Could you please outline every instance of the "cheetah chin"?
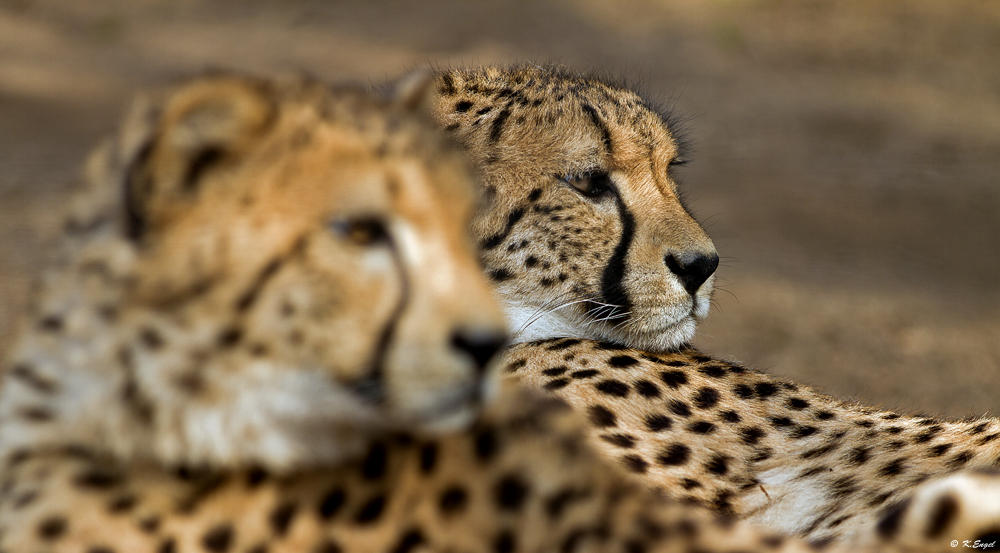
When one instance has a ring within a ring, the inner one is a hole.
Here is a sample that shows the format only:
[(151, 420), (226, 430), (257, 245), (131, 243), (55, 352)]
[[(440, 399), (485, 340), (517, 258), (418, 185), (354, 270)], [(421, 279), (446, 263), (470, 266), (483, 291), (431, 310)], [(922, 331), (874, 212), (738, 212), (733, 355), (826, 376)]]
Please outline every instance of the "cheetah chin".
[(694, 339), (698, 322), (707, 316), (709, 302), (699, 302), (696, 308), (686, 311), (680, 306), (676, 306), (651, 322), (637, 321), (630, 325), (591, 320), (582, 310), (562, 309), (551, 310), (539, 316), (539, 307), (515, 299), (502, 298), (501, 303), (507, 318), (513, 344), (524, 343), (555, 338), (569, 337), (617, 343), (652, 352), (674, 351)]

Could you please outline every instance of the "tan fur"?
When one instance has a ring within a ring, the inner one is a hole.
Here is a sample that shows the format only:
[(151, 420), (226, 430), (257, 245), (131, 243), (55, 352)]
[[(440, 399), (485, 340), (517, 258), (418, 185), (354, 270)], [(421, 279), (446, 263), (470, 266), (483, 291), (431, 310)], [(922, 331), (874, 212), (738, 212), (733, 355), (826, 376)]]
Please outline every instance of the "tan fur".
[(471, 431), (435, 439), (396, 435), (379, 440), (359, 462), (278, 477), (261, 470), (215, 471), (135, 466), (126, 471), (112, 461), (83, 451), (20, 455), (6, 466), (0, 506), (1, 545), (9, 551), (93, 552), (259, 552), (282, 553), (461, 551), (482, 553), (514, 551), (583, 553), (588, 552), (801, 552), (813, 550), (802, 543), (762, 533), (748, 526), (712, 520), (703, 513), (660, 499), (605, 467), (582, 442), (575, 416), (561, 404), (510, 390)]
[[(138, 103), (117, 142), (104, 148), (90, 167), (91, 191), (72, 220), (61, 264), (47, 275), (35, 307), (6, 366), (9, 374), (0, 403), (0, 441), (7, 450), (79, 444), (125, 459), (228, 466), (260, 464), (278, 471), (341, 459), (365, 447), (371, 434), (394, 428), (437, 430), (463, 427), (478, 412), (484, 386), (484, 366), (456, 345), (456, 336), (501, 346), (504, 326), (464, 235), (476, 199), (464, 161), (411, 114), (354, 90), (333, 90), (301, 79), (273, 82), (221, 76), (197, 81), (166, 95)], [(387, 233), (366, 243), (367, 224)]]
[[(689, 348), (676, 353), (652, 354), (606, 343), (567, 339), (514, 346), (508, 353), (506, 371), (510, 379), (565, 400), (591, 421), (590, 443), (650, 487), (679, 500), (693, 502), (783, 533), (799, 536), (815, 543), (903, 543), (935, 550), (949, 547), (952, 539), (972, 540), (1000, 529), (1000, 512), (979, 507), (983, 494), (962, 495), (963, 487), (953, 494), (965, 514), (949, 521), (968, 535), (900, 531), (904, 527), (883, 522), (925, 483), (967, 470), (1000, 468), (1000, 421), (990, 418), (967, 421), (948, 421), (922, 416), (908, 416), (842, 401), (742, 365), (711, 358)], [(928, 499), (894, 516), (906, 515), (910, 525), (931, 527), (929, 512), (934, 502)], [(999, 490), (1000, 476), (976, 476)]]
[[(453, 153), (400, 106), (420, 105), (409, 92), (389, 106), (348, 90), (333, 91), (305, 81), (272, 82), (222, 77), (197, 81), (136, 111), (118, 143), (92, 164), (95, 189), (73, 222), (61, 265), (51, 271), (9, 367), (0, 409), (0, 551), (92, 552), (407, 553), (412, 551), (506, 553), (807, 551), (807, 546), (665, 500), (607, 465), (585, 444), (580, 419), (563, 404), (508, 387), (470, 430), (461, 424), (481, 408), (477, 400), (486, 356), (498, 345), (469, 332), (495, 337), (500, 322), (463, 236), (472, 201), (471, 184)], [(371, 358), (387, 350), (381, 378), (373, 378)], [(369, 223), (377, 219), (387, 236), (378, 239)], [(356, 384), (384, 386), (381, 398)], [(383, 332), (390, 320), (398, 324), (394, 333)]]
[[(675, 347), (693, 338), (696, 322), (707, 315), (718, 258), (711, 240), (681, 204), (670, 166), (683, 160), (679, 142), (670, 126), (635, 93), (594, 80), (543, 68), (448, 70), (439, 74), (434, 116), (440, 126), (465, 147), (479, 172), (488, 202), (475, 218), (472, 231), (480, 246), (482, 260), (497, 289), (511, 323), (515, 342), (562, 336), (576, 336), (614, 341), (656, 351)], [(687, 291), (679, 273), (671, 269), (669, 260), (698, 259), (707, 264), (704, 284), (696, 280)], [(598, 197), (582, 195), (569, 181), (607, 175), (611, 191)]]

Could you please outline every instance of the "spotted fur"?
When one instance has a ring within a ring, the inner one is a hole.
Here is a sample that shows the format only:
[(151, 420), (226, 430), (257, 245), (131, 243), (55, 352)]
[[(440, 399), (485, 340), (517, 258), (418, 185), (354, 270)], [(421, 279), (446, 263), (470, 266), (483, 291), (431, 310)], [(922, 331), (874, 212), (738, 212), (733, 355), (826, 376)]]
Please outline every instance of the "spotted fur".
[(671, 349), (692, 339), (697, 321), (707, 316), (718, 258), (712, 242), (682, 203), (672, 167), (687, 160), (673, 120), (657, 111), (635, 93), (609, 83), (557, 70), (529, 67), (450, 70), (439, 73), (434, 111), (437, 123), (464, 147), (479, 172), (488, 203), (474, 218), (473, 231), (485, 269), (499, 293), (516, 343), (562, 335), (606, 340), (654, 351)]
[[(483, 370), (501, 325), (469, 246), (462, 242), (473, 187), (451, 151), (397, 104), (410, 105), (409, 94), (390, 104), (308, 82), (272, 82), (223, 77), (196, 81), (141, 111), (142, 132), (125, 135), (111, 154), (110, 176), (94, 180), (98, 191), (116, 190), (94, 217), (74, 218), (66, 260), (50, 274), (7, 372), (0, 408), (0, 551), (200, 553), (619, 552), (797, 552), (811, 549), (802, 542), (772, 535), (661, 498), (606, 463), (585, 443), (580, 419), (564, 404), (507, 385), (470, 429), (461, 425), (466, 399), (477, 416)], [(288, 390), (284, 378), (305, 372), (304, 385)], [(258, 402), (287, 400), (285, 411), (261, 409)], [(349, 437), (364, 444), (352, 456)]]
[[(870, 539), (878, 521), (897, 510), (928, 482), (954, 473), (960, 482), (966, 469), (1000, 469), (1000, 422), (992, 418), (958, 421), (894, 413), (832, 398), (807, 387), (738, 364), (709, 357), (689, 348), (675, 353), (653, 354), (608, 343), (573, 339), (559, 339), (514, 346), (507, 354), (505, 371), (510, 379), (565, 400), (590, 421), (590, 443), (644, 483), (666, 495), (816, 543), (854, 543)], [(973, 517), (958, 525), (972, 537), (976, 528), (989, 535), (987, 522), (1000, 523), (995, 500), (979, 508), (987, 493), (963, 494), (963, 486), (953, 495)], [(886, 543), (893, 536), (936, 550), (956, 538), (928, 529), (926, 533), (881, 535), (876, 541)], [(992, 490), (1000, 486), (1000, 477), (977, 476), (978, 481), (992, 480)], [(916, 525), (923, 519), (916, 517), (907, 524)]]

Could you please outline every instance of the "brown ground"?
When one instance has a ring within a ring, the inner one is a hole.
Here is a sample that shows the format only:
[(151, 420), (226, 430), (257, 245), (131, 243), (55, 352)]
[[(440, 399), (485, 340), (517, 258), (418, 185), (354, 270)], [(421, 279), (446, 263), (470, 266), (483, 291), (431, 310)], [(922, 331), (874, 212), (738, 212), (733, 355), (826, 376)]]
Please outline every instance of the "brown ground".
[(893, 408), (961, 416), (997, 411), (1000, 406), (1000, 15), (1000, 2), (963, 0), (715, 0), (672, 2), (666, 0), (370, 1), (155, 0), (81, 1), (0, 0), (0, 349), (24, 303), (30, 277), (36, 273), (79, 163), (98, 137), (112, 129), (127, 99), (137, 90), (216, 66), (266, 72), (304, 69), (326, 79), (380, 82), (412, 66), (534, 61), (626, 74), (657, 98), (674, 97), (679, 110), (689, 116), (696, 162), (682, 171), (691, 203), (713, 236), (724, 259), (717, 308), (697, 341), (702, 348), (819, 386), (830, 392)]

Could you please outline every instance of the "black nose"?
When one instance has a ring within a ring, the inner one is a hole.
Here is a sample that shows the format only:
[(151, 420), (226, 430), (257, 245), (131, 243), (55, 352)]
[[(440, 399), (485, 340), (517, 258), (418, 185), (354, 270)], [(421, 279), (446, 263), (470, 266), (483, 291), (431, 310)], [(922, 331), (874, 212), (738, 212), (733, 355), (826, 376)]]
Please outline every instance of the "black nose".
[(507, 338), (503, 333), (491, 330), (483, 331), (458, 330), (452, 333), (451, 346), (469, 355), (475, 361), (478, 372), (483, 372), (491, 359), (506, 344)]
[(718, 266), (719, 258), (715, 253), (708, 255), (698, 252), (687, 252), (679, 254), (668, 253), (664, 260), (669, 270), (676, 274), (689, 294), (694, 295), (702, 284), (714, 273)]

